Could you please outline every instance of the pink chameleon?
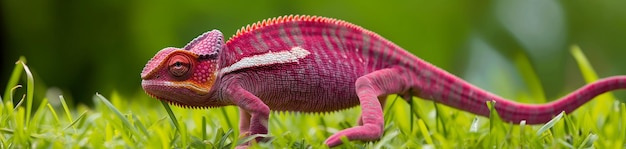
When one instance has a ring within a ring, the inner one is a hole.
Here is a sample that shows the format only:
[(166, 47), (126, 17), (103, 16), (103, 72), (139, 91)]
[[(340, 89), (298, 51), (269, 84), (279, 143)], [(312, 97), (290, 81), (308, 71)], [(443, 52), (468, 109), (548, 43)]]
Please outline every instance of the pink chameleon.
[(345, 136), (350, 140), (370, 141), (379, 139), (383, 133), (383, 106), (388, 95), (399, 94), (406, 100), (411, 100), (413, 96), (431, 100), (462, 110), (484, 116), (490, 115), (485, 101), (497, 101), (496, 109), (504, 120), (515, 123), (525, 120), (529, 124), (545, 123), (562, 111), (571, 112), (599, 94), (626, 87), (626, 76), (609, 77), (587, 85), (554, 102), (543, 104), (523, 104), (507, 100), (476, 87), (457, 77), (415, 56), (375, 33), (344, 21), (324, 17), (292, 15), (264, 20), (241, 29), (231, 39), (224, 43), (222, 33), (217, 30), (210, 31), (196, 38), (183, 48), (166, 48), (158, 52), (146, 65), (141, 74), (143, 88), (151, 96), (179, 106), (207, 108), (234, 105), (239, 107), (240, 115), (240, 131), (243, 135), (268, 133), (268, 118), (271, 111), (321, 112), (336, 111), (360, 105), (363, 110), (357, 126), (343, 130), (329, 137), (325, 142), (330, 147), (342, 144), (340, 137)]

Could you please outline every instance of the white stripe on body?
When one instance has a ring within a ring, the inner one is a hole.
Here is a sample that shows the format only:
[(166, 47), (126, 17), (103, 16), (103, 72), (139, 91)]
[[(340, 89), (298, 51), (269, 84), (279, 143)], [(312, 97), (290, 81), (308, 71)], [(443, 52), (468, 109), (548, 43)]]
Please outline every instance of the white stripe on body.
[(298, 46), (296, 46), (287, 51), (275, 52), (270, 52), (263, 54), (243, 58), (237, 62), (227, 67), (222, 68), (219, 72), (219, 75), (221, 75), (238, 70), (242, 69), (247, 68), (277, 64), (290, 63), (297, 62), (312, 53)]

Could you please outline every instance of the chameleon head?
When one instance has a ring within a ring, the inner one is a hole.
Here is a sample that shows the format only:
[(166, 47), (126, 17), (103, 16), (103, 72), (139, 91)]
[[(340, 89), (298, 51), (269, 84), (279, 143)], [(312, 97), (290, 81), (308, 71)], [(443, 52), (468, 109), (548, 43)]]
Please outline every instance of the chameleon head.
[(142, 86), (146, 93), (153, 97), (176, 105), (188, 107), (211, 107), (213, 102), (207, 99), (210, 93), (212, 87), (216, 79), (218, 64), (218, 56), (224, 45), (223, 37), (222, 33), (216, 30), (205, 33), (196, 38), (183, 48), (165, 48), (158, 52), (152, 59), (148, 61), (141, 74), (142, 82)]

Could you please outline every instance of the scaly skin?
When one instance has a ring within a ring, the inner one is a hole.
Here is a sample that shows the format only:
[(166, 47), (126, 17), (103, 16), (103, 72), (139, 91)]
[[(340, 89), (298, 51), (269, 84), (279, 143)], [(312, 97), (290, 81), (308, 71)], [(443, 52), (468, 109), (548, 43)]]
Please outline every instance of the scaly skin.
[(389, 94), (399, 94), (407, 100), (411, 100), (410, 96), (417, 96), (483, 116), (489, 116), (489, 111), (485, 105), (485, 101), (497, 101), (496, 109), (504, 120), (515, 123), (525, 120), (529, 124), (545, 123), (562, 111), (571, 112), (599, 94), (612, 90), (626, 88), (626, 76), (610, 77), (587, 85), (554, 102), (543, 104), (524, 104), (507, 100), (478, 88), (455, 76), (420, 59), (380, 36), (370, 31), (344, 21), (328, 18), (312, 16), (285, 16), (262, 21), (241, 29), (229, 40), (224, 44), (222, 33), (216, 30), (208, 32), (195, 39), (183, 48), (166, 48), (158, 52), (147, 64), (141, 74), (143, 89), (151, 96), (179, 106), (206, 108), (233, 105), (240, 107), (240, 130), (242, 135), (257, 134), (267, 134), (267, 125), (270, 110), (280, 111), (321, 112), (335, 111), (359, 105), (362, 109), (359, 125), (339, 132), (329, 137), (325, 143), (330, 147), (342, 144), (340, 137), (345, 136), (350, 140), (370, 141), (379, 139), (383, 132), (383, 110), (381, 106)]

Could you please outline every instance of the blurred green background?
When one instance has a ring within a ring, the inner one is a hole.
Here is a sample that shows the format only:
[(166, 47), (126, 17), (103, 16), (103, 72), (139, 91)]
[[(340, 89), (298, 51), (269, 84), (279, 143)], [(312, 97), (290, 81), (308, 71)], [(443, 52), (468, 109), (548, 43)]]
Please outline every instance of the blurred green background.
[(598, 73), (602, 77), (626, 73), (626, 8), (626, 0), (572, 1), (528, 0), (522, 1), (395, 1), (319, 1), (315, 2), (293, 1), (175, 1), (33, 1), (3, 0), (1, 8), (1, 44), (2, 52), (0, 85), (4, 86), (18, 56), (26, 56), (28, 64), (35, 74), (36, 84), (36, 100), (44, 97), (55, 98), (60, 94), (80, 103), (90, 104), (92, 95), (97, 92), (107, 95), (115, 91), (127, 97), (145, 96), (140, 86), (140, 72), (147, 61), (160, 49), (168, 46), (181, 47), (198, 35), (212, 29), (220, 29), (228, 38), (243, 26), (267, 18), (292, 14), (304, 14), (326, 16), (345, 20), (374, 31), (424, 59), (485, 89), (507, 98), (518, 98), (520, 92), (528, 92), (528, 81), (523, 78), (524, 67), (515, 61), (528, 57), (530, 64), (540, 80), (542, 89), (548, 99), (554, 99), (585, 84), (569, 51), (570, 46), (576, 44), (581, 47)]

